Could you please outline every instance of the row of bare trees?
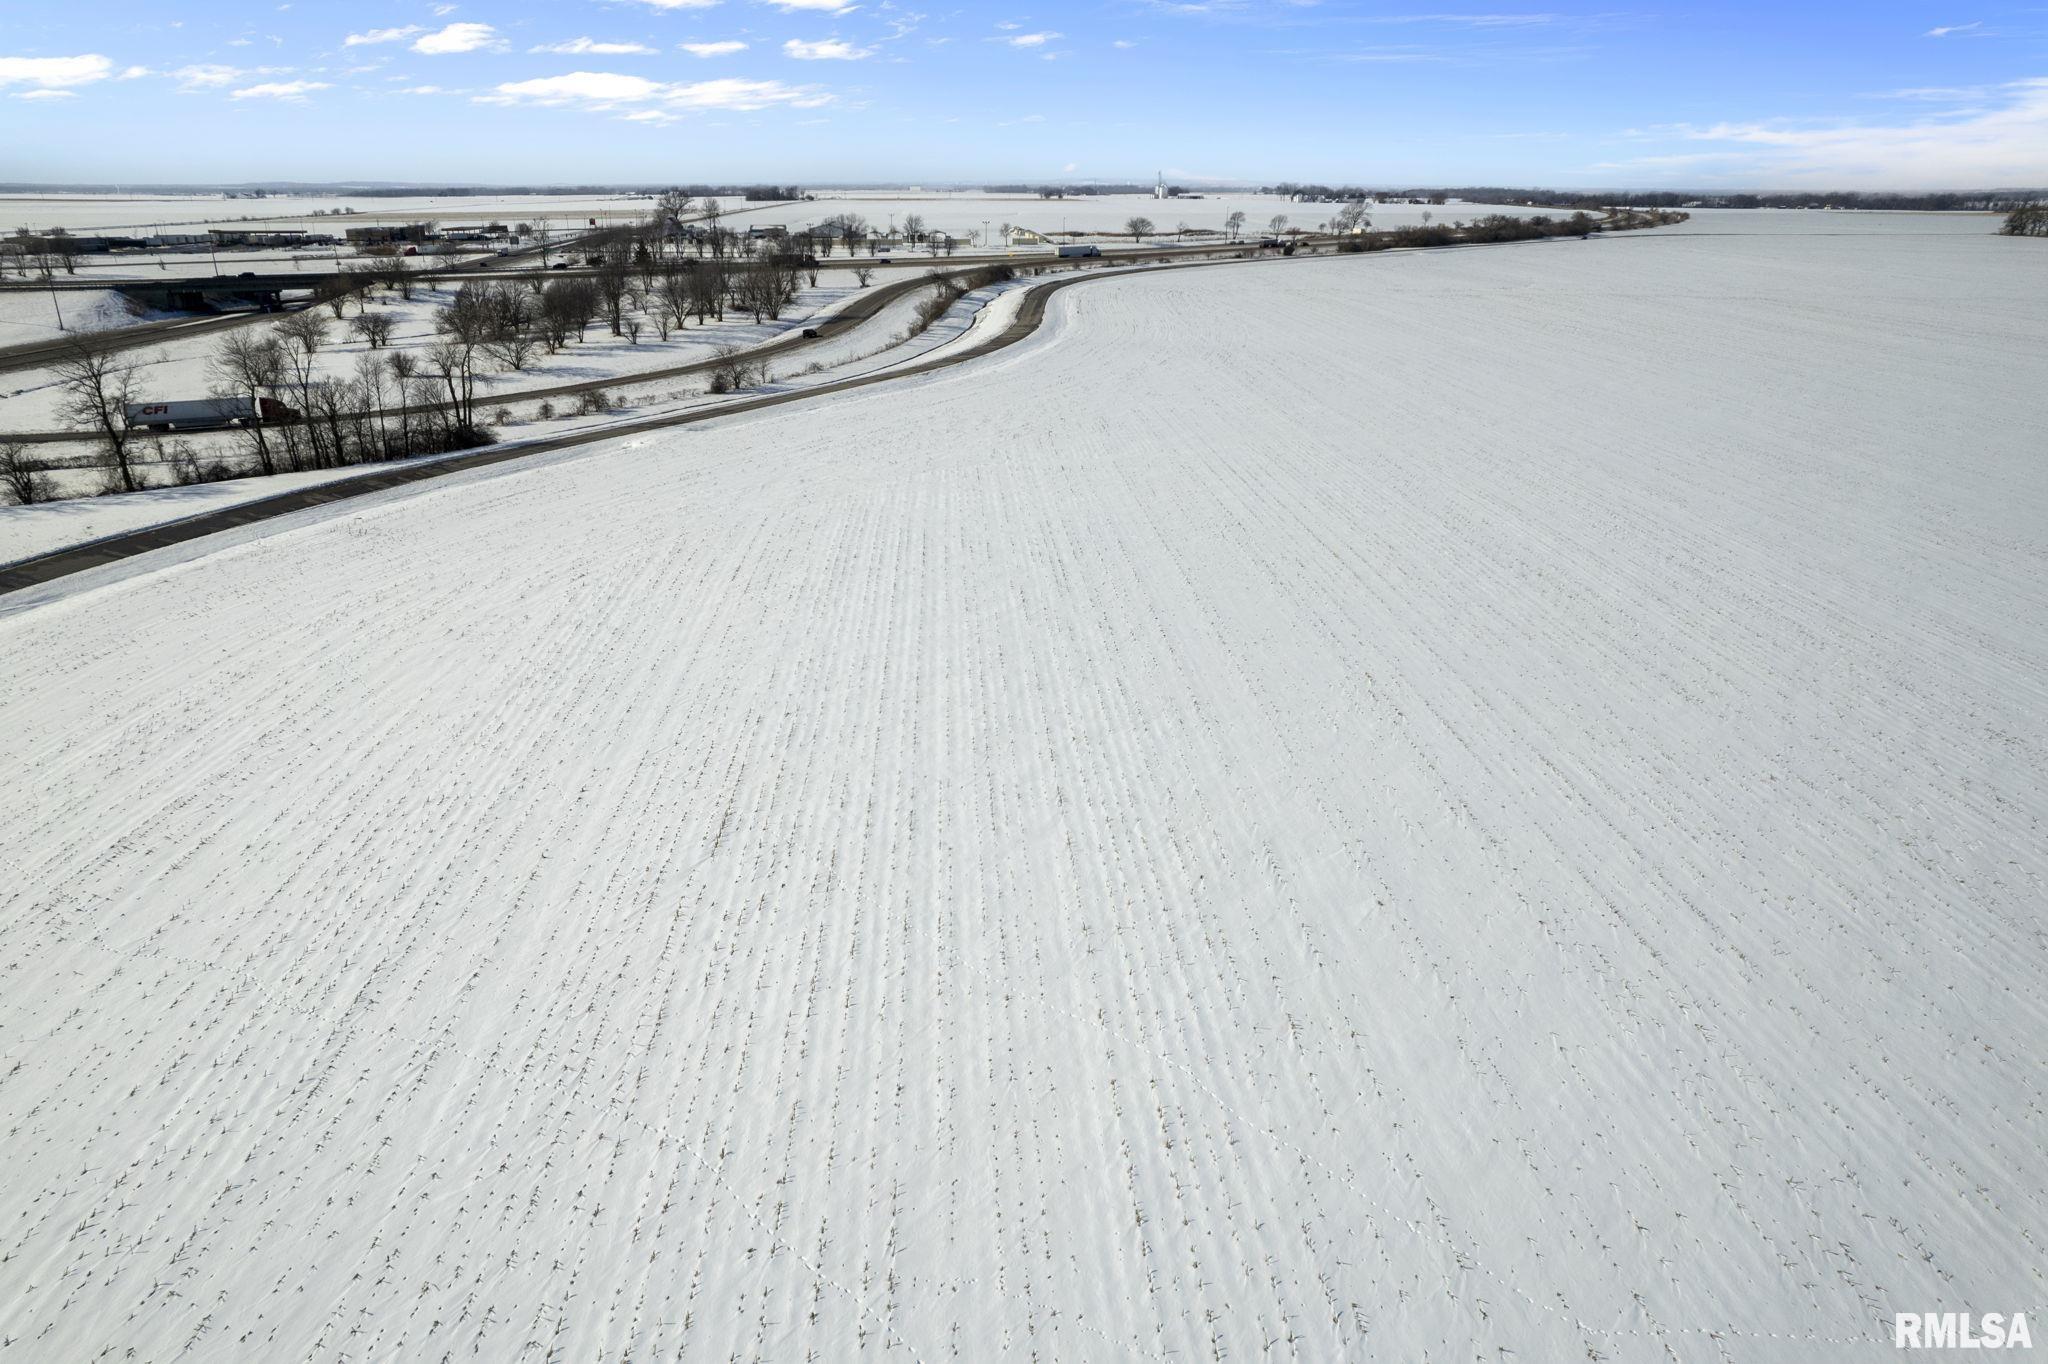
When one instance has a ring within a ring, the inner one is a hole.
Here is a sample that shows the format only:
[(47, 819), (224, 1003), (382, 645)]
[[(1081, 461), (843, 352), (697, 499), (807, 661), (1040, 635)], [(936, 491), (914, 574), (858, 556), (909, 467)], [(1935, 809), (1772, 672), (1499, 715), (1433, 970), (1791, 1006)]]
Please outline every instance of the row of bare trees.
[[(780, 318), (807, 279), (815, 286), (817, 263), (785, 250), (747, 250), (736, 245), (698, 257), (659, 249), (664, 234), (618, 228), (583, 240), (588, 274), (535, 273), (529, 280), (465, 280), (433, 315), (434, 339), (423, 347), (396, 345), (397, 316), (372, 306), (379, 288), (410, 300), (421, 283), (404, 257), (384, 258), (322, 284), (314, 305), (282, 316), (264, 333), (242, 328), (224, 334), (207, 364), (214, 396), (280, 402), (302, 415), (298, 423), (253, 422), (243, 430), (251, 472), (265, 475), (467, 448), (490, 439), (478, 418), (480, 379), (491, 371), (525, 371), (544, 353), (557, 353), (600, 323), (635, 345), (650, 323), (664, 340), (691, 324), (725, 320), (729, 312), (751, 315), (755, 322)], [(146, 485), (137, 439), (126, 423), (126, 407), (138, 401), (137, 366), (104, 340), (80, 335), (56, 367), (65, 423), (93, 433), (105, 456), (109, 490), (133, 491)], [(347, 375), (323, 374), (319, 358), (340, 330), (365, 344)], [(0, 467), (0, 489), (48, 494), (41, 466), (24, 454), (16, 462), (20, 486)], [(687, 196), (664, 197), (660, 211), (675, 221), (693, 208)]]

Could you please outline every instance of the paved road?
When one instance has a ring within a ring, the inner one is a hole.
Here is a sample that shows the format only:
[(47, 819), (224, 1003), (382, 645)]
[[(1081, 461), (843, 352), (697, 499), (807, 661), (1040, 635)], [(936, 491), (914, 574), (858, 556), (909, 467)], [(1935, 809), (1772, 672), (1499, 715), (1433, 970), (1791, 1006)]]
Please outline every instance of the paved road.
[[(748, 357), (776, 357), (811, 346), (865, 323), (898, 298), (925, 285), (925, 277), (906, 278), (856, 295), (847, 306), (810, 327), (820, 334), (815, 338), (802, 336), (803, 328), (795, 328), (772, 340), (746, 350)], [(609, 377), (491, 394), (483, 405), (493, 407), (509, 402), (562, 397), (632, 384), (693, 376), (709, 372), (721, 362), (716, 356), (683, 364), (627, 373)], [(5, 432), (7, 440), (33, 444), (90, 443), (100, 438), (91, 432), (90, 431)], [(437, 403), (385, 409), (383, 416), (399, 416), (439, 410), (446, 405)], [(143, 439), (177, 438), (181, 433), (161, 433), (139, 430), (132, 434)], [(963, 270), (947, 270), (945, 274), (961, 274)]]
[[(943, 271), (948, 273), (996, 263), (1022, 267), (1054, 263), (1058, 258), (1040, 253), (1009, 252), (937, 256), (903, 253), (887, 258), (834, 256), (821, 259), (821, 269), (848, 269), (863, 265), (884, 273)], [(210, 334), (263, 321), (276, 315), (252, 312), (197, 318), (175, 318), (89, 333), (98, 343), (118, 352), (197, 334)], [(449, 280), (530, 280), (537, 271), (530, 268), (506, 268), (497, 257), (423, 269), (414, 278), (428, 284)], [(64, 357), (72, 337), (0, 347), (0, 373), (44, 367)], [(1245, 242), (1162, 247), (1112, 247), (1104, 250), (1103, 261), (1127, 262), (1154, 258), (1169, 252), (1174, 258), (1233, 254), (1249, 248)], [(107, 289), (124, 282), (156, 282), (106, 279), (88, 282), (64, 281), (62, 288)], [(593, 277), (596, 270), (575, 268), (547, 272), (549, 278)], [(550, 247), (551, 254), (566, 254), (576, 248), (576, 238)], [(58, 440), (70, 438), (61, 432), (14, 437), (32, 440)], [(0, 283), (0, 289), (19, 287), (47, 289), (47, 284), (24, 286)], [(533, 248), (523, 248), (518, 255), (530, 254)]]
[[(646, 418), (601, 429), (467, 454), (418, 461), (399, 468), (283, 494), (53, 552), (0, 569), (0, 595), (27, 589), (65, 576), (161, 548), (312, 507), (342, 501), (418, 481), (564, 449), (726, 417), (943, 370), (1002, 350), (1033, 334), (1042, 323), (1049, 298), (1061, 290), (1097, 279), (1129, 277), (1123, 272), (1092, 272), (1075, 274), (1029, 287), (1015, 318), (996, 334), (954, 353), (892, 371), (844, 379), (793, 392), (758, 396), (712, 407)], [(1154, 267), (1151, 273), (1208, 267), (1228, 262), (1206, 260)]]

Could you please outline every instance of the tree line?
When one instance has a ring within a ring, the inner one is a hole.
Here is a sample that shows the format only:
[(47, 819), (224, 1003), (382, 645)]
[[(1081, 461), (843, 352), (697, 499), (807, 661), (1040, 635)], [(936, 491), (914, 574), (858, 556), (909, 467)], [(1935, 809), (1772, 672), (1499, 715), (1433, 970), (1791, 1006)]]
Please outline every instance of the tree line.
[[(677, 331), (745, 314), (757, 324), (782, 317), (805, 283), (818, 283), (818, 263), (778, 243), (727, 235), (694, 242), (703, 255), (685, 254), (686, 243), (662, 232), (660, 214), (643, 226), (599, 231), (576, 242), (589, 271), (571, 276), (541, 270), (519, 280), (464, 280), (432, 314), (433, 339), (422, 347), (398, 345), (395, 315), (376, 306), (379, 297), (412, 299), (424, 281), (404, 256), (374, 261), (321, 282), (309, 307), (281, 316), (265, 335), (245, 328), (223, 334), (206, 364), (211, 397), (279, 401), (300, 415), (296, 422), (250, 424), (242, 429), (243, 458), (200, 463), (180, 441), (163, 443), (170, 474), (178, 482), (323, 469), (473, 448), (495, 439), (482, 418), (482, 380), (491, 373), (524, 372), (540, 358), (585, 340), (593, 326), (636, 346), (650, 328), (666, 341)], [(52, 371), (66, 425), (94, 434), (107, 472), (107, 492), (144, 488), (146, 438), (126, 426), (126, 407), (141, 400), (138, 365), (106, 341), (81, 333)], [(0, 449), (0, 490), (25, 503), (54, 495), (47, 467), (17, 443)], [(318, 359), (339, 333), (364, 343), (350, 373), (323, 374)], [(675, 216), (688, 211), (680, 197), (666, 205)], [(856, 269), (863, 287), (872, 272)]]

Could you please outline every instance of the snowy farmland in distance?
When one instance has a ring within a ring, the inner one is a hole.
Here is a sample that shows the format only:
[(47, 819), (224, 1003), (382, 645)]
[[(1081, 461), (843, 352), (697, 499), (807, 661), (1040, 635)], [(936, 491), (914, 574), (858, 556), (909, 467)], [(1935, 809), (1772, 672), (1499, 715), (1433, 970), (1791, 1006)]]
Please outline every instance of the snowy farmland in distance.
[(1749, 213), (1604, 240), (1248, 264), (1098, 280), (1065, 291), (1030, 341), (944, 374), (443, 480), (117, 566), (0, 605), (0, 1360), (143, 1359), (1243, 1359), (1773, 1364), (1890, 1359), (1894, 1310), (2046, 1311), (2048, 763), (2048, 252), (1975, 230)]

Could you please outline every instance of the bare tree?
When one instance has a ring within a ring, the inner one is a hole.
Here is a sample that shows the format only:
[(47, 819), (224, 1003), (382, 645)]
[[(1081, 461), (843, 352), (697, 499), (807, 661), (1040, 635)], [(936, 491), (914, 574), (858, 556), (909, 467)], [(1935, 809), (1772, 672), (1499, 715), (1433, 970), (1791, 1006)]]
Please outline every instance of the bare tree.
[(348, 328), (350, 333), (365, 341), (370, 349), (374, 350), (389, 345), (395, 326), (394, 319), (387, 313), (371, 313), (364, 311), (349, 321)]
[(667, 340), (671, 331), (683, 329), (691, 306), (692, 290), (689, 270), (671, 269), (658, 281), (654, 294), (656, 315), (662, 339)]
[(867, 265), (859, 265), (854, 268), (853, 272), (861, 288), (867, 288), (874, 273), (874, 267)]
[(313, 356), (328, 337), (328, 323), (316, 312), (308, 309), (282, 317), (275, 325), (276, 333), (289, 344), (299, 347), (307, 357)]
[(337, 323), (343, 320), (346, 308), (354, 292), (355, 283), (346, 277), (335, 277), (321, 282), (313, 291), (316, 302), (327, 305)]
[(405, 454), (412, 453), (411, 397), (419, 375), (418, 357), (409, 350), (396, 350), (385, 356), (385, 364), (391, 375), (399, 404), (399, 413), (401, 428), (400, 447)]
[(1284, 214), (1276, 214), (1269, 221), (1269, 231), (1271, 235), (1277, 236), (1284, 232), (1289, 222), (1288, 216)]
[(1151, 219), (1141, 216), (1135, 216), (1127, 220), (1125, 227), (1128, 234), (1135, 240), (1141, 239), (1152, 232), (1155, 228)]
[(28, 445), (15, 441), (0, 442), (0, 491), (5, 491), (16, 504), (25, 505), (51, 500), (54, 495), (54, 487), (43, 463), (28, 454)]
[[(282, 384), (284, 377), (284, 360), (279, 342), (273, 338), (259, 338), (245, 330), (226, 332), (207, 364), (217, 394), (247, 399), (253, 408), (260, 408), (261, 396)], [(262, 421), (257, 421), (249, 428), (260, 471), (266, 475), (277, 473), (277, 467)]]
[(1246, 213), (1242, 210), (1233, 210), (1226, 219), (1226, 229), (1233, 239), (1240, 235), (1246, 220)]
[(390, 445), (386, 407), (386, 368), (380, 359), (366, 351), (357, 357), (355, 382), (368, 407), (374, 411), (378, 430), (378, 449), (380, 456), (388, 455)]
[(136, 365), (120, 362), (113, 348), (91, 337), (73, 337), (52, 370), (61, 399), (60, 410), (68, 421), (98, 433), (116, 469), (123, 491), (136, 491), (140, 486), (129, 458), (131, 434), (126, 424), (126, 408), (135, 398)]
[(445, 391), (449, 426), (457, 437), (468, 437), (474, 430), (477, 348), (451, 336), (438, 341), (426, 349), (422, 360), (426, 375), (437, 381)]
[(77, 240), (64, 227), (51, 228), (48, 238), (48, 250), (63, 267), (67, 275), (76, 275), (77, 263), (80, 252)]
[(623, 335), (624, 298), (630, 283), (628, 264), (620, 243), (612, 242), (607, 245), (595, 276), (596, 289), (605, 307), (612, 334)]

